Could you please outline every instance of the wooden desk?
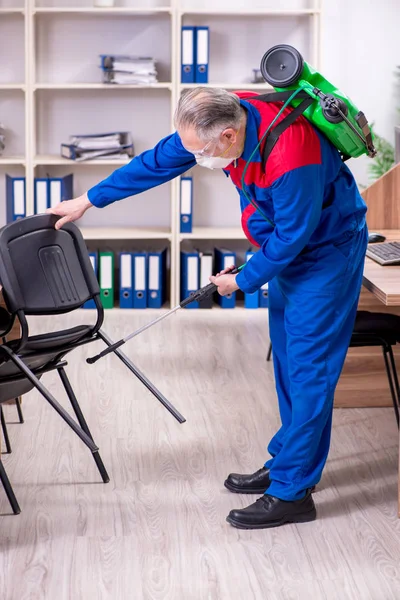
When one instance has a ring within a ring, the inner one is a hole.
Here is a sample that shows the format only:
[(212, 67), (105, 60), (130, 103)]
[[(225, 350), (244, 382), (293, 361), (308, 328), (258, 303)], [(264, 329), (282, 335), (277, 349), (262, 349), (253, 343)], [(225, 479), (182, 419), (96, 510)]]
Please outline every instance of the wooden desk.
[[(393, 406), (389, 395), (387, 378), (384, 370), (381, 350), (372, 348), (354, 348), (349, 350), (341, 378), (339, 382), (336, 406)], [(365, 263), (363, 281), (363, 289), (360, 296), (359, 309), (386, 312), (400, 315), (400, 266), (382, 266), (367, 257)], [(400, 230), (378, 230), (386, 236), (386, 241), (400, 241)], [(400, 519), (400, 454), (399, 457), (398, 496), (398, 516)], [(394, 351), (396, 363), (400, 366), (400, 352), (395, 346)]]
[[(382, 355), (381, 348), (349, 348), (345, 363), (335, 396), (335, 407), (359, 407), (392, 406), (392, 402)], [(400, 266), (382, 266), (371, 259), (366, 258), (364, 271), (363, 286), (360, 296), (359, 309), (374, 312), (386, 312), (400, 315)], [(387, 241), (400, 240), (400, 230), (377, 230), (385, 235)], [(400, 348), (394, 348), (395, 361), (400, 365)]]
[[(363, 282), (364, 287), (377, 297), (380, 302), (387, 306), (400, 306), (400, 266), (388, 266), (384, 267), (367, 257), (365, 263)], [(386, 236), (386, 241), (400, 241), (400, 230), (383, 230), (381, 233)]]

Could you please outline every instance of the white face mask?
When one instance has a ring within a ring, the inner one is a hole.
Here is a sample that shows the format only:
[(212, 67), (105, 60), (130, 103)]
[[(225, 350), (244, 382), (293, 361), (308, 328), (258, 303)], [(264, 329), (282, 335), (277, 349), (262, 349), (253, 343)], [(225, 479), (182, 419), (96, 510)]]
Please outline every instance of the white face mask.
[(230, 158), (207, 156), (201, 157), (196, 157), (196, 161), (199, 166), (205, 167), (211, 169), (221, 168), (221, 169), (225, 168), (233, 162), (234, 158)]

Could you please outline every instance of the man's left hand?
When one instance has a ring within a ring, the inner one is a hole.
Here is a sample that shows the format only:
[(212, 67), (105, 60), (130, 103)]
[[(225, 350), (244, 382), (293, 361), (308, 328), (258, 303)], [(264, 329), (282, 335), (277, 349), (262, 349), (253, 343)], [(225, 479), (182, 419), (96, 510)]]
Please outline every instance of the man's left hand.
[(216, 285), (218, 289), (217, 288), (218, 293), (222, 296), (232, 293), (240, 289), (236, 283), (236, 275), (226, 274), (222, 274), (220, 275), (210, 277), (210, 281)]

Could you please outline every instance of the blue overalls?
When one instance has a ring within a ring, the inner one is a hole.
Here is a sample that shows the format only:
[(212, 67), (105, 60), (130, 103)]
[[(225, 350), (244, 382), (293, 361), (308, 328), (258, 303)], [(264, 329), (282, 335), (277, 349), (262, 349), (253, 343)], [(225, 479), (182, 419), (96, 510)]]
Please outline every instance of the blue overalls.
[[(245, 292), (253, 292), (269, 281), (269, 312), (270, 334), (273, 347), (275, 376), (282, 426), (267, 447), (272, 458), (265, 464), (270, 470), (271, 483), (268, 493), (284, 500), (295, 500), (304, 496), (305, 490), (319, 482), (329, 450), (334, 392), (344, 361), (352, 332), (361, 285), (367, 238), (365, 218), (366, 208), (352, 175), (331, 143), (302, 116), (280, 136), (263, 171), (260, 151), (253, 156), (245, 177), (246, 191), (273, 223), (274, 227), (248, 202), (241, 188), (243, 169), (267, 126), (279, 110), (280, 106), (258, 101), (256, 95), (237, 93), (247, 116), (245, 146), (241, 157), (224, 170), (238, 189), (242, 212), (242, 225), (247, 238), (260, 248), (236, 278), (238, 286)], [(159, 185), (183, 173), (196, 164), (193, 155), (185, 150), (177, 133), (163, 139), (152, 149), (141, 154), (88, 192), (89, 200), (98, 208)]]

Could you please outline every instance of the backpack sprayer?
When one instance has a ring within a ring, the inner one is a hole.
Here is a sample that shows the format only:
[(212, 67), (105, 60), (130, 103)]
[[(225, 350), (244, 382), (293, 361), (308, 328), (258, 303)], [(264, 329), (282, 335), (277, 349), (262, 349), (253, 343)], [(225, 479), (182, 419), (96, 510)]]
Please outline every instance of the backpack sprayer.
[[(262, 160), (264, 171), (268, 159), (280, 136), (299, 116), (303, 115), (330, 140), (340, 153), (343, 161), (352, 157), (356, 158), (364, 154), (372, 158), (376, 155), (372, 132), (365, 116), (347, 96), (306, 63), (298, 50), (289, 45), (282, 44), (270, 48), (263, 56), (260, 66), (262, 76), (277, 92), (257, 96), (256, 100), (270, 103), (283, 102), (283, 105), (262, 136), (244, 168), (241, 181), (243, 194), (270, 225), (276, 226), (249, 195), (246, 190), (245, 177), (248, 167), (264, 140), (265, 144), (262, 155)], [(294, 109), (276, 125), (279, 118), (288, 106)]]
[(268, 50), (262, 58), (260, 68), (263, 78), (278, 92), (283, 92), (282, 97), (288, 99), (292, 91), (298, 90), (299, 94), (289, 103), (296, 108), (301, 106), (300, 98), (307, 99), (301, 111), (310, 122), (325, 134), (332, 143), (342, 154), (343, 158), (358, 157), (365, 153), (372, 158), (377, 154), (373, 144), (372, 133), (364, 113), (358, 109), (350, 99), (304, 61), (302, 56), (294, 47), (287, 45), (277, 45)]
[[(342, 160), (367, 154), (371, 158), (377, 154), (373, 144), (373, 136), (364, 113), (358, 110), (352, 101), (303, 60), (302, 56), (294, 47), (287, 45), (277, 45), (268, 50), (263, 56), (260, 67), (262, 76), (277, 92), (257, 96), (257, 100), (268, 102), (283, 102), (283, 106), (265, 131), (245, 166), (242, 175), (242, 191), (247, 199), (273, 227), (275, 225), (246, 192), (245, 177), (249, 164), (266, 137), (263, 155), (263, 163), (264, 169), (270, 154), (283, 131), (288, 127), (302, 114), (329, 139), (341, 154)], [(114, 351), (131, 339), (192, 302), (201, 300), (212, 295), (217, 289), (216, 284), (210, 284), (193, 293), (168, 312), (108, 347), (97, 355), (86, 360), (91, 365), (104, 356)], [(280, 116), (289, 105), (294, 109), (274, 127)], [(229, 272), (233, 274), (238, 273), (244, 266), (243, 265)]]

